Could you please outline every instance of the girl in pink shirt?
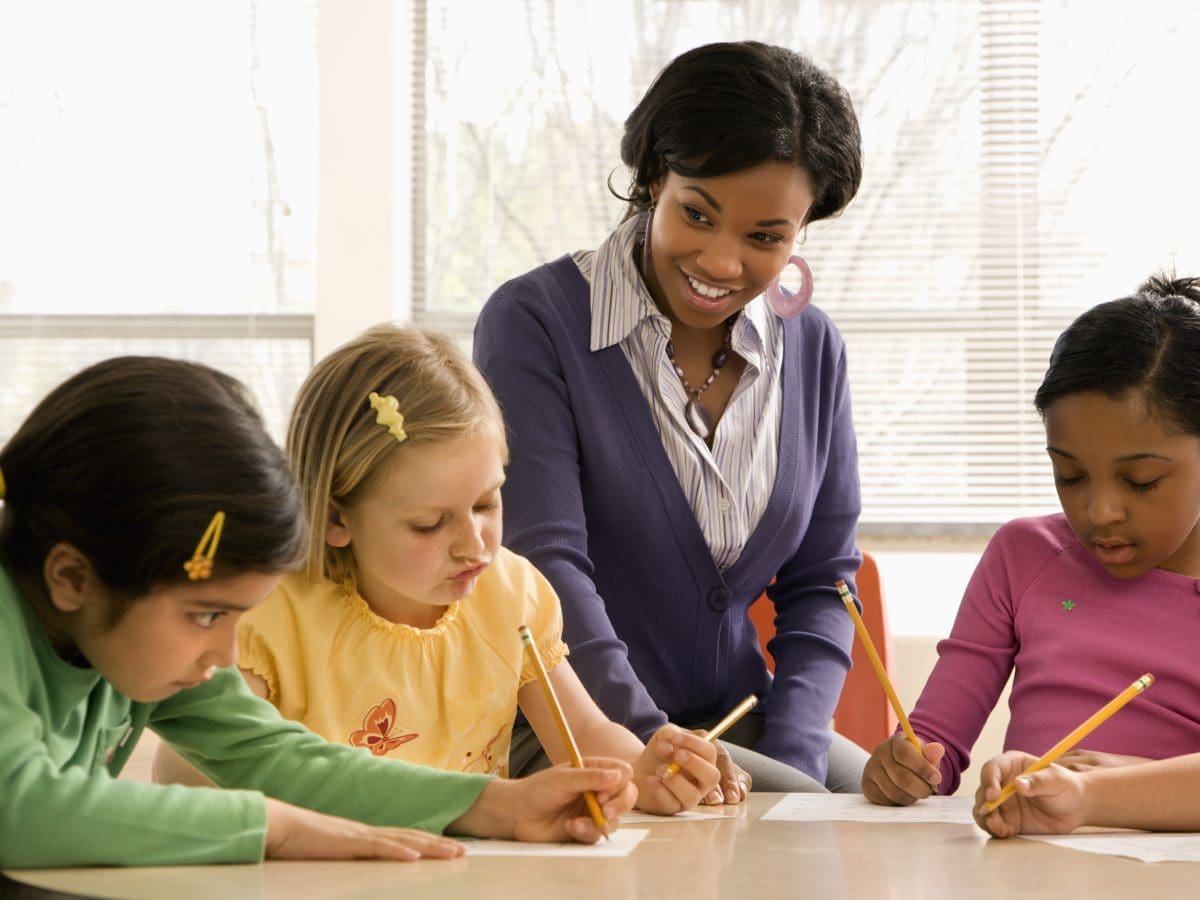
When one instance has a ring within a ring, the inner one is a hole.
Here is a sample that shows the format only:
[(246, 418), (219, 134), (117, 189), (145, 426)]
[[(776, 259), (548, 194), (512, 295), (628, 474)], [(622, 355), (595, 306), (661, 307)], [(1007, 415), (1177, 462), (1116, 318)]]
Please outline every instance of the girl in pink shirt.
[(863, 774), (862, 792), (875, 804), (908, 805), (934, 792), (953, 794), (969, 761), (969, 751), (1011, 672), (1015, 670), (1005, 748), (1040, 755), (1146, 671), (1157, 677), (1153, 688), (1089, 735), (1083, 746), (1060, 758), (1061, 765), (1080, 770), (1200, 752), (1200, 669), (1194, 662), (1200, 627), (1200, 308), (1200, 278), (1172, 280), (1156, 276), (1133, 296), (1101, 304), (1077, 318), (1057, 341), (1035, 403), (1042, 416), (1062, 514), (1010, 522), (996, 532), (971, 579), (949, 638), (938, 645), (939, 659), (910, 717), (924, 748), (919, 752), (899, 734), (878, 745)]

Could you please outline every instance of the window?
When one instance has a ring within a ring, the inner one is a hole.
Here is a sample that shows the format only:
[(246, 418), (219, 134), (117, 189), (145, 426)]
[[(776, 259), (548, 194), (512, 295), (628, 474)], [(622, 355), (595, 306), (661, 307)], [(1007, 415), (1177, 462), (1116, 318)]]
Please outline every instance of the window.
[(163, 4), (147, 0), (124, 0), (115, 4), (5, 4), (0, 10), (0, 374), (7, 389), (0, 405), (0, 433), (9, 434), (46, 390), (89, 363), (118, 354), (159, 354), (200, 360), (227, 371), (252, 385), (273, 433), (282, 438), (287, 408), (311, 362), (315, 281), (316, 196), (316, 4), (215, 0), (201, 4)]
[(1200, 13), (1191, 2), (1124, 7), (1073, 0), (963, 0), (829, 0), (825, 2), (685, 0), (578, 0), (501, 4), (464, 0), (417, 2), (411, 35), (417, 139), (414, 144), (413, 316), (468, 339), (475, 312), (497, 284), (547, 260), (598, 243), (618, 219), (622, 206), (604, 186), (626, 187), (617, 149), (623, 120), (654, 75), (676, 53), (711, 40), (754, 38), (796, 47), (837, 76), (853, 96), (862, 123), (866, 174), (861, 192), (842, 218), (810, 227), (803, 250), (816, 275), (815, 301), (832, 315), (848, 341), (864, 496), (863, 532), (879, 534), (984, 534), (1009, 517), (1057, 509), (1033, 398), (1055, 336), (1076, 314), (1097, 302), (1127, 294), (1159, 267), (1200, 274), (1200, 170), (1192, 159), (1199, 135), (1191, 114), (1192, 50), (1200, 33)]
[(623, 208), (604, 186), (626, 187), (617, 149), (623, 120), (661, 65), (686, 48), (711, 40), (757, 38), (803, 49), (841, 80), (855, 100), (863, 127), (866, 175), (860, 195), (840, 219), (810, 227), (803, 251), (816, 274), (817, 298), (848, 339), (864, 494), (864, 533), (983, 534), (1010, 516), (1056, 508), (1032, 399), (1054, 337), (1082, 308), (1129, 292), (1158, 267), (1200, 273), (1200, 168), (1194, 165), (1190, 51), (1200, 33), (1200, 8), (1178, 0), (1126, 8), (1074, 0), (533, 0), (518, 4), (463, 0), (225, 0), (185, 5), (122, 0), (108, 4), (13, 3), (0, 6), (0, 377), (0, 430), (8, 434), (38, 397), (72, 371), (114, 353), (162, 353), (207, 361), (249, 382), (278, 438), (296, 388), (316, 355), (388, 313), (469, 337), (477, 309), (499, 283), (549, 259), (600, 242)]

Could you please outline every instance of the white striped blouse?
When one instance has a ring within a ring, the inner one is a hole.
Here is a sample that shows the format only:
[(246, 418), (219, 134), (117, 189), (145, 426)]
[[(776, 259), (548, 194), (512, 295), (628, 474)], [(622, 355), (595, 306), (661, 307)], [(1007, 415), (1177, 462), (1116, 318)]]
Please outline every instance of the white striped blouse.
[(590, 286), (591, 331), (589, 348), (594, 352), (619, 342), (644, 395), (670, 461), (719, 568), (725, 569), (735, 563), (768, 504), (777, 471), (781, 400), (782, 324), (760, 295), (748, 304), (732, 329), (732, 348), (748, 362), (717, 426), (711, 450), (686, 424), (683, 411), (688, 397), (665, 352), (671, 329), (669, 319), (658, 310), (632, 259), (636, 247), (640, 247), (644, 215), (622, 223), (596, 251), (580, 251), (572, 257)]

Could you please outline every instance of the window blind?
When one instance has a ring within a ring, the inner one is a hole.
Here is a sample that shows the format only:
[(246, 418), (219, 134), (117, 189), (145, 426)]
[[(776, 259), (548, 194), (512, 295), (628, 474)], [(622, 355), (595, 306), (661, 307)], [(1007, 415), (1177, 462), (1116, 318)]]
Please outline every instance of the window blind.
[(863, 486), (863, 532), (885, 534), (984, 534), (1011, 517), (1057, 509), (1040, 424), (1031, 404), (1055, 337), (1083, 308), (1129, 293), (1156, 269), (1200, 274), (1200, 168), (1193, 164), (1195, 80), (1189, 56), (1200, 34), (1197, 3), (1169, 2), (1123, 7), (1073, 0), (848, 0), (753, 2), (618, 0), (494, 4), (457, 0), (414, 3), (413, 91), (419, 105), (413, 220), (423, 244), (415, 249), (413, 307), (416, 320), (468, 338), (478, 306), (500, 282), (565, 252), (596, 245), (618, 219), (622, 204), (606, 194), (606, 180), (625, 188), (618, 148), (622, 121), (656, 72), (677, 53), (707, 41), (752, 38), (801, 49), (837, 77), (853, 96), (864, 134), (865, 177), (860, 194), (842, 217), (809, 227), (802, 250), (816, 275), (814, 301), (830, 313), (846, 336)]

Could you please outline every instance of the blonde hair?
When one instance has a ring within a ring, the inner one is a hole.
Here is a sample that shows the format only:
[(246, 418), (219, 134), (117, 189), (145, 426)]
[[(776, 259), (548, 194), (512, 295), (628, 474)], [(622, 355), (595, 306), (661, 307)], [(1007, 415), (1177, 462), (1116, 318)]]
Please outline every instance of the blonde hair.
[[(309, 544), (305, 573), (312, 582), (326, 577), (351, 593), (355, 588), (355, 566), (351, 548), (335, 548), (326, 543), (327, 516), (332, 502), (349, 507), (374, 488), (388, 467), (411, 447), (473, 434), (494, 436), (507, 463), (507, 445), (501, 410), (484, 378), (448, 336), (427, 330), (383, 324), (372, 328), (338, 348), (317, 363), (299, 390), (286, 439), (286, 454), (302, 490), (309, 529)], [(396, 398), (406, 437), (402, 442), (377, 421), (369, 397), (372, 392)]]

